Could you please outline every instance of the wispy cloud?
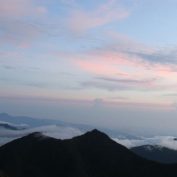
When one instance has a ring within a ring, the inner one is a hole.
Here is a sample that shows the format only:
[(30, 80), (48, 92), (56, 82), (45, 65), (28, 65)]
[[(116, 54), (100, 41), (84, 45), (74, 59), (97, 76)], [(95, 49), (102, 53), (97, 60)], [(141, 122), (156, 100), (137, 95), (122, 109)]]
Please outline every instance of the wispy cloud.
[(101, 89), (109, 91), (129, 90), (134, 91), (132, 90), (137, 90), (141, 91), (155, 88), (156, 90), (156, 80), (136, 80), (132, 79), (128, 80), (109, 78), (100, 78), (96, 80), (86, 81), (84, 81), (80, 83), (82, 87), (86, 89), (90, 88), (94, 88)]
[(129, 16), (129, 11), (122, 8), (118, 2), (114, 0), (108, 0), (104, 3), (103, 3), (100, 5), (95, 9), (91, 10), (81, 9), (73, 10), (70, 14), (69, 18), (68, 19), (68, 24), (71, 30), (77, 33), (80, 33), (85, 32), (88, 30), (93, 29), (97, 27), (102, 26), (109, 23), (116, 22)]
[[(62, 95), (68, 91), (67, 95), (78, 97), (85, 95), (83, 99), (92, 98), (96, 98), (99, 91), (104, 93), (102, 98), (113, 97), (111, 91), (117, 92), (122, 91), (131, 92), (130, 96), (123, 93), (125, 97), (133, 97), (136, 93), (136, 98), (145, 91), (152, 94), (151, 97), (155, 98), (153, 94), (158, 91), (162, 95), (168, 93), (174, 92), (176, 88), (177, 68), (176, 58), (177, 54), (175, 47), (170, 48), (164, 47), (165, 48), (149, 46), (141, 42), (117, 31), (121, 20), (130, 20), (132, 13), (130, 10), (130, 3), (113, 0), (108, 0), (96, 2), (92, 1), (83, 2), (75, 0), (45, 1), (24, 0), (4, 1), (0, 0), (0, 44), (2, 52), (0, 52), (1, 74), (1, 82), (4, 86), (4, 90), (11, 85), (19, 88), (15, 91), (22, 90), (20, 87), (31, 90), (34, 89), (45, 89), (46, 93), (48, 94), (54, 91), (56, 95)], [(27, 66), (40, 68), (39, 72), (30, 71)], [(165, 97), (161, 98), (158, 97), (160, 103), (171, 99)], [(64, 73), (71, 73), (71, 77), (63, 74)], [(144, 97), (144, 102), (148, 99)]]
[(176, 45), (172, 45), (156, 46), (151, 46), (134, 39), (121, 33), (110, 30), (104, 32), (107, 37), (108, 46), (107, 44), (105, 47), (106, 48), (115, 52), (123, 53), (127, 55), (132, 58), (139, 58), (151, 63), (151, 64), (155, 64), (155, 63), (168, 65), (173, 64), (177, 64), (177, 52)]
[(0, 17), (8, 17), (12, 18), (15, 17), (19, 17), (27, 15), (29, 13), (29, 9), (30, 9), (32, 5), (30, 1), (28, 0), (12, 0), (14, 1), (8, 0), (6, 1), (0, 0)]
[(177, 52), (176, 48), (164, 48), (160, 49), (160, 48), (154, 51), (149, 52), (137, 51), (139, 50), (132, 52), (134, 51), (127, 51), (127, 53), (129, 53), (131, 55), (137, 56), (144, 59), (144, 60), (148, 60), (149, 62), (156, 63), (173, 64), (177, 64)]
[(11, 46), (15, 46), (25, 49), (23, 48), (28, 48), (30, 45), (32, 41), (33, 43), (35, 38), (36, 39), (40, 37), (42, 33), (42, 31), (40, 27), (34, 24), (29, 23), (22, 20), (17, 20), (7, 19), (6, 21), (2, 20), (0, 20), (2, 28), (3, 29), (2, 32), (3, 35), (1, 37), (0, 35), (1, 43), (6, 44)]
[(32, 23), (33, 19), (37, 19), (38, 20), (42, 18), (47, 12), (47, 7), (38, 4), (33, 0), (12, 0), (14, 1), (8, 0), (6, 1), (0, 0), (0, 24), (1, 22), (0, 29), (1, 33), (0, 38), (0, 45), (4, 44), (13, 45), (24, 48), (28, 47), (31, 41), (38, 37), (42, 30), (39, 26), (34, 23)]
[[(124, 37), (122, 38), (119, 35), (117, 38), (118, 44), (113, 38), (113, 43), (104, 46), (97, 49), (90, 50), (90, 51), (84, 54), (77, 55), (73, 57), (75, 63), (79, 68), (85, 72), (90, 73), (95, 78), (90, 80), (82, 82), (81, 84), (90, 87), (100, 88), (104, 88), (108, 90), (117, 90), (125, 88), (143, 90), (141, 89), (153, 91), (165, 89), (166, 90), (170, 89), (174, 89), (175, 83), (175, 79), (177, 75), (176, 68), (177, 70), (177, 66), (175, 63), (175, 53), (172, 49), (166, 48), (162, 51), (158, 48), (149, 47), (145, 45), (140, 45), (137, 41), (128, 43), (129, 39)], [(173, 56), (172, 60), (169, 59), (171, 54)], [(122, 39), (118, 40), (119, 37)]]
[(132, 85), (139, 86), (143, 86), (148, 87), (152, 86), (155, 82), (156, 80), (155, 78), (149, 79), (140, 80), (136, 79), (121, 79), (115, 78), (101, 77), (97, 77), (97, 79), (105, 81), (117, 83), (126, 84), (130, 86), (130, 85), (134, 86)]
[(0, 0), (0, 18), (4, 17), (9, 18), (23, 17), (36, 14), (37, 15), (43, 13), (45, 13), (47, 11), (45, 7), (39, 6), (36, 3), (35, 5), (35, 1), (31, 0), (16, 0), (10, 1), (12, 0), (5, 0), (7, 1)]

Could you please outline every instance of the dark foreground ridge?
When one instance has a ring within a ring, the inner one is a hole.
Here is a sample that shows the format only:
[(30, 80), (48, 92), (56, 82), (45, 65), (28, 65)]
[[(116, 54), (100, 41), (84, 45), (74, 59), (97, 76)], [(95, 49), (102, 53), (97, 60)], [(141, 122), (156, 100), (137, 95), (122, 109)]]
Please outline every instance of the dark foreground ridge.
[(1, 147), (0, 148), (0, 177), (177, 177), (177, 165), (166, 165), (144, 159), (136, 155), (126, 148), (110, 139), (107, 135), (97, 130), (92, 131), (69, 140), (60, 140), (44, 136), (40, 133), (33, 133), (29, 135), (13, 141)]

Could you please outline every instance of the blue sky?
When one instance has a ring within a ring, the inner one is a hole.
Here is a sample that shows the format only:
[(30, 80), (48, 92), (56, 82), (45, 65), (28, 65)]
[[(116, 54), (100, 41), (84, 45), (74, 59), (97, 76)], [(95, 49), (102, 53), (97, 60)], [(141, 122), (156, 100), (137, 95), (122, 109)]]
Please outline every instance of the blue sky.
[[(39, 117), (46, 117), (57, 118), (68, 121), (95, 124), (101, 124), (115, 127), (121, 122), (121, 126), (129, 126), (129, 120), (134, 121), (134, 128), (140, 125), (145, 126), (145, 121), (150, 120), (149, 126), (156, 124), (156, 127), (161, 120), (161, 116), (165, 120), (169, 120), (170, 115), (175, 122), (177, 95), (176, 89), (177, 85), (177, 25), (175, 22), (177, 15), (176, 9), (177, 1), (173, 0), (166, 1), (138, 0), (101, 0), (95, 1), (91, 0), (87, 1), (75, 0), (40, 0), (36, 2), (35, 0), (0, 0), (0, 99), (0, 111), (15, 114), (22, 114)], [(137, 115), (144, 115), (142, 119), (137, 118)], [(84, 112), (88, 113), (84, 119)], [(121, 112), (121, 117), (117, 115)], [(171, 124), (166, 127), (170, 128)]]

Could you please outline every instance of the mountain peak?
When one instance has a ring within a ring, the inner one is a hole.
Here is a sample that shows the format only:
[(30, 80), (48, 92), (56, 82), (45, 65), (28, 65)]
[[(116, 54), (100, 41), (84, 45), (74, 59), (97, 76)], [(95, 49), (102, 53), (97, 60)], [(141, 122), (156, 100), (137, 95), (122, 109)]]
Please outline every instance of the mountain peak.
[(83, 136), (84, 137), (98, 139), (110, 139), (109, 136), (102, 132), (96, 129), (94, 129), (88, 132), (81, 136)]
[(94, 129), (90, 131), (90, 133), (94, 133), (98, 134), (99, 133), (104, 134), (102, 132), (97, 129)]
[(42, 136), (44, 135), (40, 132), (34, 132), (32, 133), (31, 133), (27, 136), (36, 137)]
[(26, 138), (30, 138), (31, 140), (31, 138), (34, 139), (40, 139), (40, 140), (48, 137), (44, 135), (43, 136), (42, 132), (35, 132), (31, 133), (24, 137)]
[(87, 132), (86, 134), (91, 135), (95, 135), (108, 136), (106, 134), (96, 129), (94, 129), (92, 130)]
[[(55, 140), (44, 135), (40, 132), (35, 132), (16, 140), (1, 147), (0, 148), (0, 176), (5, 176), (14, 177), (21, 176), (30, 177), (28, 176), (49, 177), (67, 176), (80, 177), (87, 176), (102, 177), (108, 176), (110, 177), (121, 176), (132, 177), (149, 176), (153, 177), (157, 176), (162, 177), (166, 176), (175, 177), (177, 176), (176, 166), (165, 166), (152, 161), (147, 160), (138, 156), (122, 146), (113, 141), (105, 134), (95, 129), (76, 138), (65, 140)], [(44, 138), (48, 138), (47, 141), (39, 141)]]

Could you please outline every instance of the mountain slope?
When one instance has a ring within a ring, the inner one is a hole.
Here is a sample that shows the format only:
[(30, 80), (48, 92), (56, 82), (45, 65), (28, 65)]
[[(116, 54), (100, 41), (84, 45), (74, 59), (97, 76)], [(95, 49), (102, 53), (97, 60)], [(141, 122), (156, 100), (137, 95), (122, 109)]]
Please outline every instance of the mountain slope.
[(140, 146), (132, 148), (131, 149), (132, 151), (138, 155), (139, 155), (147, 159), (152, 160), (159, 162), (166, 163), (177, 163), (177, 151), (175, 150), (173, 150), (168, 148), (155, 145), (142, 145), (144, 146)]
[(1, 147), (0, 148), (0, 174), (3, 173), (10, 177), (47, 177), (110, 177), (168, 177), (166, 176), (177, 177), (177, 166), (173, 165), (169, 166), (146, 160), (136, 155), (123, 146), (118, 144), (112, 140), (106, 135), (96, 130), (94, 130), (83, 135), (67, 140), (59, 140), (44, 136), (39, 133), (34, 133), (19, 139), (13, 141)]

